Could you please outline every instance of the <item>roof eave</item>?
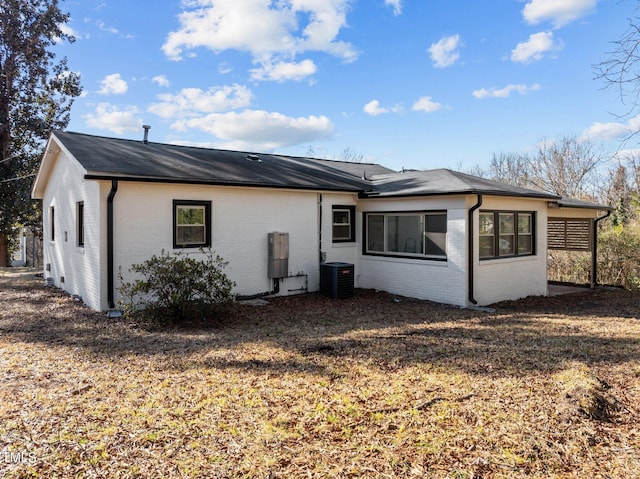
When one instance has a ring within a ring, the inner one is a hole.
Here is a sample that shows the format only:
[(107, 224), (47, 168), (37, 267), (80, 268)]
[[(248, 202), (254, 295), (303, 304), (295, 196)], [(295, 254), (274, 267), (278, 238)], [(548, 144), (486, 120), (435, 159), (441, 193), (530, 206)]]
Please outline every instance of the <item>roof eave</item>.
[[(33, 199), (40, 200), (44, 198), (45, 187), (54, 165), (57, 154), (60, 153), (60, 143), (56, 138), (54, 133), (51, 133), (47, 141), (44, 152), (42, 156), (36, 177), (34, 178), (31, 190), (31, 198)], [(57, 149), (52, 148), (55, 142)]]
[(462, 190), (445, 192), (417, 193), (388, 193), (381, 193), (374, 190), (372, 191), (366, 191), (358, 195), (362, 199), (389, 198), (400, 198), (419, 197), (440, 196), (474, 195), (501, 196), (506, 197), (529, 198), (551, 201), (560, 199), (562, 197), (546, 193), (534, 194), (527, 194), (510, 192), (490, 191), (474, 189), (470, 189), (468, 190)]
[(604, 211), (613, 211), (614, 209), (613, 207), (594, 203), (592, 204), (584, 203), (586, 204), (563, 204), (562, 202), (556, 201), (555, 206), (559, 208), (585, 209)]
[(351, 193), (360, 195), (364, 191), (360, 188), (340, 187), (316, 185), (303, 186), (305, 185), (280, 185), (256, 182), (232, 181), (180, 178), (171, 178), (147, 176), (123, 175), (91, 172), (84, 175), (84, 179), (89, 180), (103, 180), (110, 181), (114, 180), (132, 182), (175, 184), (205, 185), (212, 186), (244, 187), (255, 188), (266, 188), (313, 191), (329, 191)]

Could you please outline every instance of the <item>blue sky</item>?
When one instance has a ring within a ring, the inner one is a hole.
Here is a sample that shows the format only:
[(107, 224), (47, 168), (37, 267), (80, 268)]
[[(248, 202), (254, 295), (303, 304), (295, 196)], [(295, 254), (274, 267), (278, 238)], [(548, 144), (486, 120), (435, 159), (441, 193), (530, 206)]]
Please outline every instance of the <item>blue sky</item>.
[(612, 45), (626, 29), (638, 2), (631, 0), (209, 0), (65, 0), (60, 7), (72, 16), (66, 27), (77, 39), (75, 43), (58, 45), (57, 54), (68, 56), (70, 67), (81, 74), (84, 93), (74, 104), (69, 130), (114, 137), (142, 139), (142, 124), (150, 124), (150, 141), (287, 154), (339, 157), (346, 148), (393, 169), (469, 168), (488, 165), (494, 153), (533, 153), (539, 141), (573, 135), (612, 151), (620, 147), (621, 140), (640, 126), (640, 118), (619, 118), (626, 109), (615, 90), (603, 90), (604, 83), (596, 78), (594, 66), (606, 59)]

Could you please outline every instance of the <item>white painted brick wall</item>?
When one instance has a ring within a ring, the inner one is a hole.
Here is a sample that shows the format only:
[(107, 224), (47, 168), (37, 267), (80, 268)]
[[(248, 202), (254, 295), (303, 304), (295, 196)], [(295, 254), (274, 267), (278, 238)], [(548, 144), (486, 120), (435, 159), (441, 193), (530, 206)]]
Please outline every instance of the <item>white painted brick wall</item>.
[[(127, 273), (131, 264), (141, 262), (163, 250), (173, 252), (172, 217), (173, 199), (212, 201), (212, 249), (230, 263), (224, 271), (237, 285), (235, 292), (240, 295), (249, 295), (271, 291), (274, 283), (268, 278), (267, 249), (269, 232), (277, 231), (289, 233), (289, 275), (294, 276), (300, 274), (308, 275), (308, 286), (310, 291), (318, 290), (319, 281), (318, 238), (318, 198), (315, 192), (200, 186), (121, 182), (114, 202), (116, 214), (115, 231), (115, 267), (121, 267), (125, 280), (132, 277)], [(281, 280), (280, 294), (293, 293), (306, 285), (304, 276)], [(184, 249), (188, 254), (199, 255), (198, 250)]]
[(356, 270), (357, 286), (381, 290), (405, 296), (463, 306), (466, 305), (466, 239), (465, 228), (467, 211), (463, 199), (433, 198), (429, 199), (416, 199), (363, 201), (359, 207), (359, 212), (383, 212), (447, 210), (447, 261), (438, 261), (415, 259), (395, 258), (361, 254)]
[[(83, 180), (84, 170), (76, 161), (63, 159), (64, 153), (60, 153), (51, 174), (43, 199), (43, 214), (44, 232), (43, 251), (44, 263), (50, 265), (50, 271), (44, 271), (45, 278), (52, 278), (55, 286), (73, 294), (81, 296), (85, 304), (95, 309), (101, 309), (100, 290), (100, 270), (95, 266), (100, 263), (101, 247), (100, 203), (99, 199), (100, 187), (97, 183)], [(77, 246), (77, 212), (76, 203), (84, 200), (85, 238), (85, 247)], [(55, 207), (55, 240), (51, 242), (50, 206)]]
[(330, 193), (323, 193), (322, 198), (323, 211), (322, 218), (322, 251), (326, 253), (326, 262), (343, 262), (356, 264), (360, 255), (362, 234), (361, 227), (361, 214), (356, 211), (354, 221), (356, 221), (355, 234), (356, 232), (356, 242), (333, 243), (333, 214), (333, 206), (357, 206), (357, 195), (350, 194)]
[[(127, 182), (121, 181), (115, 199), (115, 267), (120, 267), (127, 280), (129, 267), (165, 250), (173, 251), (173, 199), (212, 201), (212, 248), (230, 263), (225, 272), (237, 283), (236, 294), (247, 295), (271, 291), (272, 283), (267, 274), (267, 234), (273, 231), (290, 233), (289, 275), (294, 276), (299, 274), (308, 275), (282, 280), (280, 294), (296, 293), (306, 285), (311, 292), (319, 288), (319, 196), (316, 192)], [(359, 200), (352, 194), (322, 193), (322, 250), (326, 252), (328, 261), (349, 262), (355, 264), (355, 282), (357, 287), (378, 289), (401, 295), (464, 306), (468, 305), (467, 211), (476, 200), (476, 196)], [(106, 200), (111, 184), (106, 181), (85, 181), (83, 168), (74, 161), (58, 161), (52, 172), (43, 200), (45, 235), (44, 247), (45, 263), (51, 263), (51, 271), (46, 273), (57, 285), (72, 294), (79, 294), (91, 308), (107, 309), (106, 232)], [(545, 201), (493, 197), (486, 197), (482, 209), (537, 211), (537, 256), (487, 261), (478, 261), (478, 237), (474, 234), (474, 295), (480, 305), (535, 294), (546, 294), (546, 235), (547, 207)], [(447, 262), (437, 261), (362, 255), (362, 218), (364, 212), (428, 211), (445, 209), (448, 213)], [(332, 205), (356, 205), (356, 243), (333, 244), (332, 239)], [(84, 249), (76, 246), (76, 201), (85, 201), (86, 236)], [(49, 208), (53, 204), (56, 209), (56, 241), (49, 241)], [(197, 250), (185, 249), (190, 254), (199, 254)]]
[[(536, 254), (532, 256), (479, 261), (478, 256), (478, 242), (477, 233), (474, 239), (475, 277), (474, 286), (474, 295), (479, 305), (486, 305), (505, 300), (511, 300), (533, 295), (547, 295), (547, 202), (542, 200), (492, 197), (485, 200), (480, 210), (531, 211), (536, 211)], [(476, 212), (474, 224), (478, 225), (478, 212)]]

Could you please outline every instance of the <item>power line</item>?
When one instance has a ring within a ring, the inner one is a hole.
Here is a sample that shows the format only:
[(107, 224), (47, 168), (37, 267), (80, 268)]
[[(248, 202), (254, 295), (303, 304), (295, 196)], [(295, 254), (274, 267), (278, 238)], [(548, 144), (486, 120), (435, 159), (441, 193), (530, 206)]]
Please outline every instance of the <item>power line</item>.
[(32, 177), (36, 175), (36, 173), (32, 173), (32, 174), (22, 176), (8, 179), (2, 180), (0, 180), (0, 183), (5, 183), (7, 182), (14, 181), (27, 178)]
[[(11, 160), (22, 156), (25, 154), (23, 153), (19, 153), (8, 157), (2, 160), (0, 160), (0, 164)], [(60, 151), (61, 150), (57, 150), (49, 149), (44, 152), (46, 153), (59, 153)]]
[(20, 154), (14, 154), (16, 155), (9, 156), (9, 157), (2, 160), (0, 160), (0, 163), (3, 163), (16, 158), (22, 155)]

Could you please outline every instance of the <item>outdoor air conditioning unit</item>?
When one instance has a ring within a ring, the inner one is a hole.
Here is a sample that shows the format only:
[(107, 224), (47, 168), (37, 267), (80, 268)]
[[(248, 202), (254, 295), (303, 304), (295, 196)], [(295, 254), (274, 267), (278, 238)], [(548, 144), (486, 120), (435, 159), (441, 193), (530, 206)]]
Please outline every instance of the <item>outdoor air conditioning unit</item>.
[(323, 295), (331, 297), (335, 299), (340, 299), (352, 297), (354, 293), (354, 265), (350, 263), (335, 262), (323, 263), (320, 266), (320, 291)]

